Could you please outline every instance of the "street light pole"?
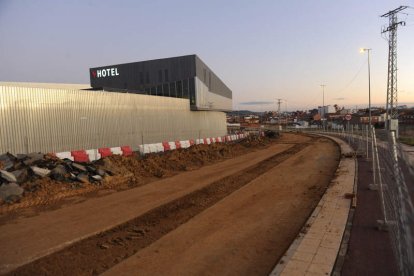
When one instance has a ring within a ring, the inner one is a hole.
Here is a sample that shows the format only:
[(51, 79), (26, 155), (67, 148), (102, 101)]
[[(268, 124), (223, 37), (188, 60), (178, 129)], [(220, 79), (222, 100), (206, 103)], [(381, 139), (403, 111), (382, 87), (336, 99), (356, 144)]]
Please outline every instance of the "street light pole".
[(371, 110), (371, 95), (370, 74), (370, 51), (373, 49), (369, 48), (363, 48), (362, 47), (361, 52), (368, 52), (368, 76), (369, 94), (369, 130), (371, 130), (372, 121)]
[(323, 124), (323, 128), (325, 131), (325, 119), (324, 121), (325, 117), (325, 111), (324, 96), (324, 89), (326, 85), (325, 84), (321, 84), (323, 85), (319, 85), (322, 87), (323, 95), (323, 104), (322, 108), (323, 112), (323, 116), (321, 116), (322, 118), (321, 117)]

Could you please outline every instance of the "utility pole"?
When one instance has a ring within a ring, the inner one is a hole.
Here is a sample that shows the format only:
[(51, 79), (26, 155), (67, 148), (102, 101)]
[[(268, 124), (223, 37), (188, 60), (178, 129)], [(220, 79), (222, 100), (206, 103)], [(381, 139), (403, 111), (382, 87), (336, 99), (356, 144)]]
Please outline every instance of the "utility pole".
[[(321, 84), (320, 86), (322, 87), (323, 97), (323, 103), (321, 111), (321, 118), (324, 131), (325, 129), (325, 110), (324, 95), (324, 90), (326, 86), (325, 84)], [(322, 114), (322, 109), (323, 111), (323, 117)]]
[(282, 99), (277, 99), (278, 108), (277, 113), (278, 111), (278, 123), (280, 126), (280, 108), (282, 101)]
[[(389, 32), (389, 36), (388, 41), (389, 45), (388, 60), (388, 67), (387, 90), (386, 115), (386, 130), (395, 130), (398, 134), (398, 109), (397, 111), (398, 104), (397, 81), (397, 31), (398, 25), (406, 26), (404, 21), (398, 21), (397, 14), (404, 9), (408, 8), (408, 6), (401, 6), (397, 8), (382, 15), (381, 17), (389, 17), (389, 26), (383, 29), (381, 33), (385, 33)], [(393, 124), (391, 125), (392, 120)]]

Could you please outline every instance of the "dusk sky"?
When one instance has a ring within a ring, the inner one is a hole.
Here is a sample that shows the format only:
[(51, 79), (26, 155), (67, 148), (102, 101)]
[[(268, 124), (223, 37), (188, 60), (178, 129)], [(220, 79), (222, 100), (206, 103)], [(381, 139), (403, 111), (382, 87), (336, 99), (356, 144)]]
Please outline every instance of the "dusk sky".
[[(380, 18), (381, 15), (402, 5), (414, 7), (414, 0), (396, 1), (392, 0), (364, 1), (357, 0), (325, 1), (320, 0), (308, 1), (287, 0), (275, 1), (219, 0), (198, 1), (194, 0), (102, 1), (17, 0), (13, 1), (0, 0), (0, 81), (74, 83), (89, 83), (89, 68), (99, 66), (192, 54), (197, 54), (226, 84), (233, 92), (233, 109), (276, 110), (276, 98), (286, 99), (282, 109), (294, 110), (314, 108), (322, 104), (322, 89), (319, 84), (325, 84), (325, 104), (335, 104), (348, 107), (365, 107), (368, 103), (367, 53), (358, 53), (361, 47), (372, 48), (371, 68), (373, 105), (385, 106), (387, 75), (388, 43), (381, 35), (382, 27), (388, 25), (388, 18)], [(414, 105), (414, 8), (407, 8), (399, 16), (407, 25), (398, 28), (398, 76), (399, 104)], [(262, 102), (262, 104), (245, 104), (250, 102)]]

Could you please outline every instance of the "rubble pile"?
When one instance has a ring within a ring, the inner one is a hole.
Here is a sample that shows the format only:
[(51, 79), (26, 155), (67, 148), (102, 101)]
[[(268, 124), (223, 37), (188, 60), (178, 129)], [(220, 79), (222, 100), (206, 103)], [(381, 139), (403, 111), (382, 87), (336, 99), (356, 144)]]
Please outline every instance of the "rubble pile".
[(51, 155), (45, 155), (40, 153), (20, 154), (15, 155), (8, 153), (0, 155), (0, 199), (7, 203), (11, 203), (19, 200), (25, 191), (32, 192), (36, 190), (35, 185), (31, 185), (38, 179), (47, 178), (60, 182), (71, 182), (73, 187), (81, 187), (83, 183), (93, 183), (99, 185), (106, 174), (113, 174), (110, 170), (101, 168), (91, 163), (80, 164), (67, 159), (62, 160)]
[(240, 142), (239, 145), (247, 148), (256, 147), (263, 147), (268, 145), (273, 138), (278, 138), (278, 135), (272, 136), (266, 134), (265, 133), (266, 137), (257, 136), (253, 135), (248, 136), (248, 137)]

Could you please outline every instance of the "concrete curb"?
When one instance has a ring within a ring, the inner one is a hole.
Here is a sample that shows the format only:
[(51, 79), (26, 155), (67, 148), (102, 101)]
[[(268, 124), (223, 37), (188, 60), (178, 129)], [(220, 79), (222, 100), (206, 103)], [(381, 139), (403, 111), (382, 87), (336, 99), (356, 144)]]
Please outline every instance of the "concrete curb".
[(269, 275), (307, 275), (311, 274), (318, 275), (331, 275), (334, 269), (338, 254), (343, 251), (342, 243), (350, 212), (354, 196), (354, 191), (356, 172), (356, 159), (352, 158), (347, 158), (344, 156), (352, 156), (353, 149), (343, 141), (335, 137), (325, 135), (321, 135), (334, 141), (340, 146), (342, 157), (336, 172), (336, 176), (331, 182), (328, 188), (306, 223), (301, 232)]

